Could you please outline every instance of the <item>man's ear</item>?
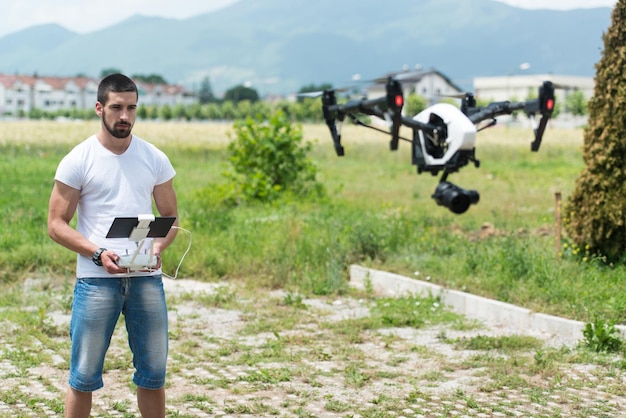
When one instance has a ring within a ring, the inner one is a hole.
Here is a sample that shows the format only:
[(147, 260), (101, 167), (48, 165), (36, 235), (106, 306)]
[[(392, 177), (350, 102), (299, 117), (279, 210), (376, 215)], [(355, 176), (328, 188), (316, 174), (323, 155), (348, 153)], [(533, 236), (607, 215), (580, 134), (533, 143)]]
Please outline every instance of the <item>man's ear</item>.
[(95, 110), (96, 114), (100, 117), (102, 116), (103, 105), (98, 101), (97, 101), (95, 105)]

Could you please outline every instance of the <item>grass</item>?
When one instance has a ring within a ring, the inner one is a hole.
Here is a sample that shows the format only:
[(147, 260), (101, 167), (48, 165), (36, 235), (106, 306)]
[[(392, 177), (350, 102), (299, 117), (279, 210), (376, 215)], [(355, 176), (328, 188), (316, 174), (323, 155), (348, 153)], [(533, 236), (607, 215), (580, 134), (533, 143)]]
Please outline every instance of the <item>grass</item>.
[[(555, 193), (559, 191), (566, 200), (583, 166), (580, 153), (582, 130), (548, 129), (540, 153), (530, 153), (530, 129), (499, 127), (479, 133), (477, 153), (481, 168), (467, 167), (449, 179), (465, 188), (476, 188), (481, 194), (480, 202), (463, 215), (454, 215), (430, 199), (438, 179), (427, 174), (417, 175), (410, 163), (409, 145), (402, 143), (398, 152), (388, 152), (387, 136), (355, 126), (343, 126), (346, 157), (336, 157), (325, 125), (304, 125), (305, 139), (316, 142), (311, 157), (319, 167), (319, 178), (330, 193), (326, 202), (283, 201), (275, 205), (225, 208), (216, 204), (215, 186), (221, 182), (230, 125), (203, 123), (159, 123), (139, 121), (135, 132), (158, 145), (169, 155), (178, 173), (176, 184), (182, 226), (193, 232), (193, 246), (178, 275), (205, 281), (243, 279), (253, 285), (287, 289), (294, 294), (323, 295), (346, 293), (347, 267), (353, 263), (428, 279), (435, 283), (520, 305), (534, 310), (589, 322), (597, 319), (622, 324), (626, 310), (626, 285), (623, 280), (624, 266), (607, 266), (572, 256), (565, 248), (555, 249)], [(0, 172), (3, 178), (0, 205), (3, 232), (0, 238), (0, 280), (8, 284), (30, 277), (72, 278), (75, 255), (53, 243), (46, 235), (47, 202), (57, 162), (75, 144), (96, 130), (97, 122), (60, 123), (27, 121), (2, 123), (0, 131)], [(183, 232), (164, 256), (166, 272), (172, 275), (189, 241)]]

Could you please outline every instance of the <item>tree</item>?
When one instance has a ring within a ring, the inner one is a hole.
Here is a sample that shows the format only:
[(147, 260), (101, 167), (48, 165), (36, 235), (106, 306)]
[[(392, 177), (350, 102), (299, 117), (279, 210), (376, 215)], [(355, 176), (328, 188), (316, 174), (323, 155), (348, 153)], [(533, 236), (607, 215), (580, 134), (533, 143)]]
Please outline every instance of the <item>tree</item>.
[(242, 85), (238, 85), (226, 91), (224, 98), (225, 101), (231, 101), (237, 103), (240, 101), (247, 100), (253, 103), (259, 100), (259, 96), (256, 90), (250, 87)]
[(200, 104), (212, 103), (216, 101), (209, 78), (208, 76), (202, 80), (198, 94), (198, 99)]
[(135, 74), (130, 77), (135, 81), (139, 81), (150, 84), (157, 84), (166, 85), (168, 84), (164, 77), (160, 75), (156, 74), (142, 75), (144, 74)]
[(161, 106), (158, 111), (159, 117), (164, 120), (167, 121), (171, 120), (173, 116), (173, 112), (172, 107), (168, 104), (164, 104), (166, 105)]
[(317, 85), (312, 83), (301, 87), (298, 93), (304, 93), (321, 91), (333, 89), (332, 84), (328, 83), (324, 83)]
[(119, 69), (114, 67), (108, 67), (110, 68), (105, 68), (101, 70), (100, 74), (100, 78), (102, 79), (109, 75), (114, 74), (122, 73), (123, 72)]
[(572, 241), (580, 248), (584, 248), (588, 253), (613, 259), (620, 258), (626, 249), (626, 177), (625, 173), (626, 161), (626, 119), (620, 115), (626, 115), (626, 38), (626, 0), (619, 0), (613, 9), (610, 27), (603, 37), (604, 46), (600, 61), (596, 65), (596, 70), (594, 94), (588, 104), (589, 118), (584, 132), (583, 155), (585, 166), (565, 207), (566, 229)]
[(419, 113), (427, 107), (427, 99), (423, 96), (414, 93), (410, 93), (406, 98), (404, 108), (404, 112), (408, 117), (413, 117)]
[(565, 112), (570, 113), (575, 116), (583, 116), (587, 114), (587, 101), (581, 91), (577, 90), (568, 95), (565, 100)]
[(189, 114), (188, 107), (181, 103), (179, 103), (174, 106), (172, 110), (172, 114), (174, 119), (183, 120), (190, 120), (191, 118)]
[(137, 117), (141, 119), (147, 119), (148, 117), (148, 109), (146, 105), (144, 104), (140, 104), (137, 109)]

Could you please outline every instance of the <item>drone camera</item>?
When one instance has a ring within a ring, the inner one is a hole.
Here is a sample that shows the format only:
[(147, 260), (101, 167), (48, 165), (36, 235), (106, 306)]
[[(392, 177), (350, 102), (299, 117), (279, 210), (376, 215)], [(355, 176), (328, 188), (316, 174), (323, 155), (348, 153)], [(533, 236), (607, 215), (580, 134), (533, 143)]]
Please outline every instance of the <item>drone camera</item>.
[(479, 200), (479, 193), (475, 190), (466, 190), (452, 183), (446, 181), (442, 181), (438, 185), (432, 197), (438, 205), (446, 207), (452, 212), (456, 214), (461, 214), (467, 211), (467, 210), (471, 204), (477, 204)]

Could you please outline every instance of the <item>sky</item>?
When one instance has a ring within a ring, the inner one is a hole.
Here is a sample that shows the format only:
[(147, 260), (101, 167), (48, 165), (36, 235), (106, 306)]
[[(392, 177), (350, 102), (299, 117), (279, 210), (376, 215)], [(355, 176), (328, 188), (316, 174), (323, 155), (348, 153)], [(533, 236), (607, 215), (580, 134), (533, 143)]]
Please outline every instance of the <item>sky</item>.
[[(238, 0), (118, 0), (95, 1), (74, 0), (0, 0), (0, 37), (36, 25), (51, 23), (56, 23), (70, 30), (80, 33), (86, 33), (98, 30), (114, 24), (136, 14), (182, 19), (192, 16), (216, 10), (237, 2)], [(496, 0), (518, 7), (531, 9), (536, 8), (564, 9), (599, 7), (613, 7), (618, 0)]]

